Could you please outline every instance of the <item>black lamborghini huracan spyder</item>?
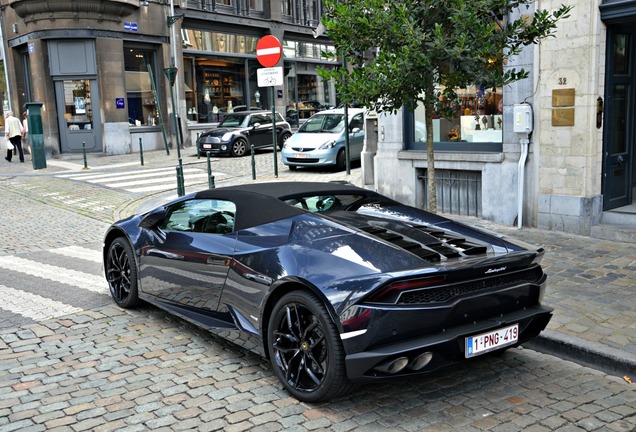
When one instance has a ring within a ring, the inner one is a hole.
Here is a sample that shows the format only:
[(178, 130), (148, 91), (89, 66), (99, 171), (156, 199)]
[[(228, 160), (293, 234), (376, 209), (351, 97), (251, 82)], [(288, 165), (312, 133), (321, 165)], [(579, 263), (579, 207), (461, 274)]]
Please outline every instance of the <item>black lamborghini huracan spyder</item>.
[(400, 203), (376, 193), (346, 184), (328, 183), (280, 182), (217, 188), (184, 196), (148, 212), (114, 223), (106, 232), (103, 250), (105, 273), (113, 299), (120, 307), (131, 308), (144, 300), (270, 358), (276, 376), (293, 396), (302, 401), (328, 400), (351, 390), (356, 383), (422, 373), (489, 352), (514, 347), (539, 334), (549, 322), (553, 310), (541, 304), (547, 280), (540, 264), (544, 251)]

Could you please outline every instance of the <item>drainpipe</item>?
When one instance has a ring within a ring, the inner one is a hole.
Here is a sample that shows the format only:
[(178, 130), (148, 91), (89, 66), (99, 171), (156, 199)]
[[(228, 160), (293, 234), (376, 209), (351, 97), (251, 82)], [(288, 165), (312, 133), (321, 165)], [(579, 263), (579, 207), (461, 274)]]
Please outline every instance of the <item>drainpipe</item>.
[(518, 164), (518, 201), (517, 226), (520, 230), (522, 226), (523, 216), (523, 208), (525, 164), (528, 156), (529, 136), (533, 129), (533, 118), (532, 107), (526, 103), (513, 106), (513, 131), (518, 134), (521, 147), (521, 152)]
[(518, 164), (518, 219), (517, 228), (522, 229), (523, 213), (524, 184), (525, 182), (524, 176), (525, 174), (525, 164), (527, 159), (528, 153), (529, 142), (528, 135), (526, 135), (525, 138), (520, 138), (521, 149), (521, 153), (520, 158)]

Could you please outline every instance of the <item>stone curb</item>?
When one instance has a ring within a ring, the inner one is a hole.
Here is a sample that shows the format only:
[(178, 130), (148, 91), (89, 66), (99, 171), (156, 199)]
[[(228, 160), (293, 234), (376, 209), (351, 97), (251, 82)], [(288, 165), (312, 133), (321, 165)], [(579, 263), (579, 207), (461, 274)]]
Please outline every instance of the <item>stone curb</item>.
[(525, 347), (541, 352), (559, 357), (573, 362), (578, 364), (600, 370), (606, 373), (620, 377), (627, 376), (632, 379), (636, 378), (636, 358), (630, 357), (624, 351), (605, 346), (594, 342), (546, 329), (536, 338), (528, 342), (524, 343)]

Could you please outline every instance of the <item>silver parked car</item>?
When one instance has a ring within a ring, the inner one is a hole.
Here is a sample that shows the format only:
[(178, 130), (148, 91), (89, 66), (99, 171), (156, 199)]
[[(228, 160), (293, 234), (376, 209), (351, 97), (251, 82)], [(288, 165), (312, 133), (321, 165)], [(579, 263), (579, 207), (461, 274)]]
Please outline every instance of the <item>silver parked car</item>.
[[(344, 109), (333, 109), (316, 113), (301, 126), (285, 143), (282, 150), (282, 162), (292, 170), (299, 166), (334, 166), (339, 170), (345, 169), (345, 134)], [(350, 160), (360, 160), (364, 142), (364, 120), (365, 110), (357, 108), (348, 108), (349, 124)]]

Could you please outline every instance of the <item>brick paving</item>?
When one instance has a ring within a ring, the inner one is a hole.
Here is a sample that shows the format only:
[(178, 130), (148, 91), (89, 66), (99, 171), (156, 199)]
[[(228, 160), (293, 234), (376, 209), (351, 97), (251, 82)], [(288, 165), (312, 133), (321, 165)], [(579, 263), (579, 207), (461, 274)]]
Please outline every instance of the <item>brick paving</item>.
[[(365, 386), (348, 397), (329, 404), (300, 404), (282, 391), (266, 361), (152, 307), (127, 312), (109, 305), (30, 325), (0, 330), (0, 431), (23, 430), (299, 430), (359, 430), (434, 431), (585, 430), (636, 431), (636, 390), (622, 376), (636, 380), (636, 272), (636, 244), (607, 241), (581, 236), (526, 228), (519, 230), (468, 217), (454, 217), (546, 248), (544, 266), (550, 278), (545, 302), (555, 307), (555, 317), (535, 346), (612, 372), (613, 376), (529, 349), (510, 350), (500, 358), (488, 357), (408, 382)], [(3, 217), (0, 224), (5, 240), (0, 245), (0, 255), (26, 254), (58, 246), (99, 242), (108, 222), (165, 199), (167, 194), (141, 196), (75, 181), (51, 180), (51, 174), (68, 169), (55, 166), (35, 172), (26, 164), (11, 163), (0, 168), (0, 203)], [(293, 172), (279, 164), (279, 180), (346, 180), (360, 185), (360, 168), (353, 168), (352, 174), (299, 170)], [(217, 186), (251, 181), (249, 158), (214, 160), (213, 167), (229, 175)], [(257, 157), (257, 181), (274, 180), (270, 155)], [(89, 158), (92, 169), (132, 160), (133, 155)], [(145, 153), (147, 167), (166, 165), (165, 152)], [(53, 224), (46, 236), (40, 234), (44, 220), (59, 217), (60, 225)], [(81, 167), (81, 156), (69, 155), (61, 161)], [(185, 154), (184, 164), (200, 164), (206, 162)]]
[(266, 361), (202, 330), (149, 306), (128, 312), (111, 305), (15, 329), (2, 329), (0, 336), (0, 431), (168, 430), (279, 431), (446, 431), (593, 430), (632, 431), (636, 423), (636, 392), (622, 380), (536, 351), (519, 349), (509, 351), (501, 357), (485, 357), (430, 375), (395, 383), (367, 385), (336, 401), (317, 404), (299, 403), (282, 390)]

